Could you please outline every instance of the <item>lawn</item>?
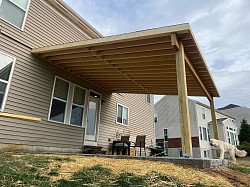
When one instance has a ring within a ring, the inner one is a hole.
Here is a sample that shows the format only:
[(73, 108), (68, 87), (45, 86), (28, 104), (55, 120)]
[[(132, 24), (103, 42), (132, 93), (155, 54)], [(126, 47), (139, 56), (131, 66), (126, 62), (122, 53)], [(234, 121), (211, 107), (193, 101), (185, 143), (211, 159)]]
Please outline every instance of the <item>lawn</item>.
[(244, 158), (237, 158), (237, 163), (238, 164), (229, 166), (229, 168), (235, 171), (240, 171), (238, 172), (244, 173), (250, 175), (250, 157), (246, 157)]
[(70, 155), (71, 156), (19, 153), (0, 153), (0, 186), (45, 186), (72, 187), (70, 186), (109, 187), (113, 186), (122, 187), (142, 186), (147, 187), (180, 186), (194, 186), (198, 187), (211, 186), (233, 186), (224, 178), (217, 175), (211, 175), (205, 171), (194, 168), (175, 165), (171, 163), (165, 163), (150, 161), (116, 159)]

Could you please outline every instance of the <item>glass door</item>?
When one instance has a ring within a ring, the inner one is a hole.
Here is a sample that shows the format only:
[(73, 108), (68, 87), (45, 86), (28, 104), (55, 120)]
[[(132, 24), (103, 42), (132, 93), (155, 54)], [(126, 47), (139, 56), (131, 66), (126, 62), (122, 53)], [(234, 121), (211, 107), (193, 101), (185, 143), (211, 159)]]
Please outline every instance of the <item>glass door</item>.
[(86, 136), (85, 140), (95, 141), (97, 140), (96, 136), (97, 136), (98, 117), (99, 101), (99, 99), (91, 98), (90, 96), (89, 101), (89, 103), (87, 119)]

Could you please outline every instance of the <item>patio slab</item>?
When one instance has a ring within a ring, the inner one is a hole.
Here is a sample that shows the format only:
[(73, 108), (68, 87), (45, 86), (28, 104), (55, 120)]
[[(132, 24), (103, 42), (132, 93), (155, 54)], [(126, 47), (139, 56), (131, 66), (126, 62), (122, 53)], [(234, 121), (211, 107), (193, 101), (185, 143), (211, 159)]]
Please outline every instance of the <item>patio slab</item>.
[(165, 162), (169, 162), (177, 164), (182, 164), (191, 166), (199, 168), (207, 169), (214, 168), (220, 166), (224, 166), (228, 165), (228, 160), (214, 159), (210, 159), (192, 158), (183, 158), (165, 157), (160, 157), (142, 156), (134, 156), (116, 155), (101, 155), (95, 154), (97, 155), (89, 154), (83, 154), (83, 156), (88, 156), (103, 157), (117, 159), (125, 159), (144, 160), (156, 161)]

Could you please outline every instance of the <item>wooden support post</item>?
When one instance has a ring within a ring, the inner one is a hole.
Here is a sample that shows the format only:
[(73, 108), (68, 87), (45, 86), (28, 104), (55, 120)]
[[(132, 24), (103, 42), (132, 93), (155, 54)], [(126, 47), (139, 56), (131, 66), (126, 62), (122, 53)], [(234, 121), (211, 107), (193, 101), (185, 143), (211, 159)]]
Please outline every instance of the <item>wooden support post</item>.
[(192, 148), (191, 134), (190, 127), (190, 120), (188, 102), (187, 92), (186, 73), (185, 67), (184, 52), (184, 48), (182, 43), (180, 40), (179, 45), (179, 49), (176, 53), (176, 69), (177, 75), (178, 93), (179, 103), (180, 123), (180, 127), (182, 144), (182, 148), (183, 156), (189, 157), (193, 157)]
[[(214, 137), (212, 138), (219, 140), (219, 135), (217, 123), (215, 108), (214, 103), (213, 96), (212, 99), (210, 101), (210, 108), (212, 120), (213, 133)], [(217, 149), (216, 151), (216, 156), (219, 157), (220, 155)]]
[(212, 121), (213, 130), (214, 138), (215, 139), (219, 140), (219, 135), (217, 123), (215, 110), (213, 97), (212, 100), (210, 102), (210, 106)]

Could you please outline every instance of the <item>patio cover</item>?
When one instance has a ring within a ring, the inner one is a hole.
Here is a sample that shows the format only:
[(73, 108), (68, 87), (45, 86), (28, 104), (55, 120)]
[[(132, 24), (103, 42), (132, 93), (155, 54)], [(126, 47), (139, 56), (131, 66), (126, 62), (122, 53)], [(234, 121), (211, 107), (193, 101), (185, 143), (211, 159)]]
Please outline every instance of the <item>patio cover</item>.
[(70, 43), (32, 49), (32, 53), (57, 66), (82, 78), (106, 91), (114, 93), (154, 94), (167, 95), (178, 95), (178, 89), (176, 67), (176, 52), (179, 48), (179, 41), (183, 43), (186, 73), (187, 89), (188, 96), (205, 96), (211, 101), (213, 97), (220, 97), (214, 82), (192, 32), (189, 23), (171, 26), (129, 33)]

